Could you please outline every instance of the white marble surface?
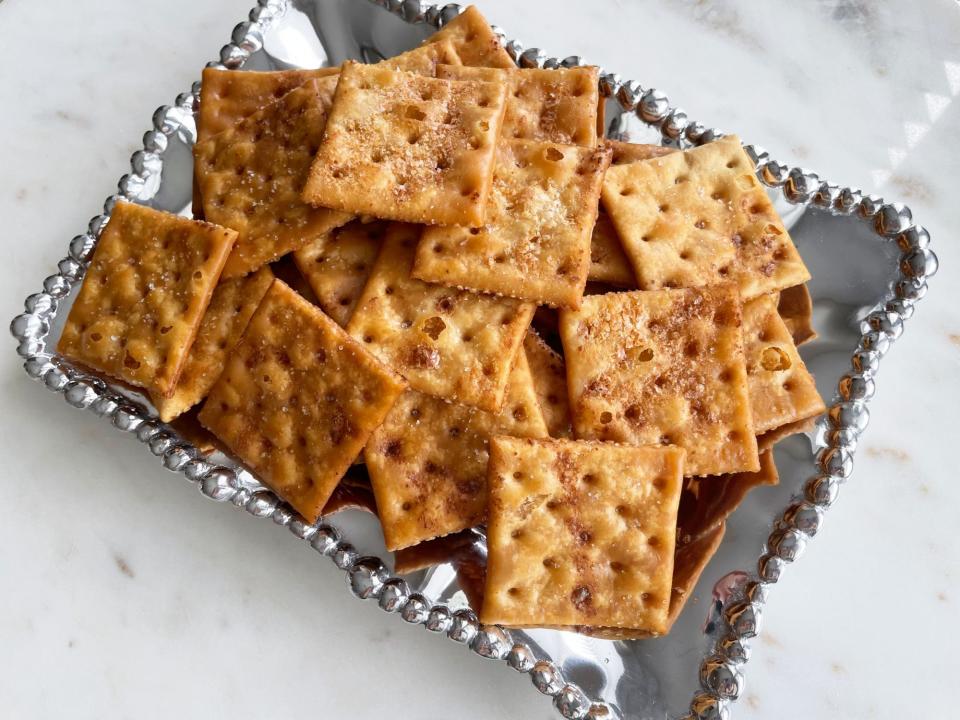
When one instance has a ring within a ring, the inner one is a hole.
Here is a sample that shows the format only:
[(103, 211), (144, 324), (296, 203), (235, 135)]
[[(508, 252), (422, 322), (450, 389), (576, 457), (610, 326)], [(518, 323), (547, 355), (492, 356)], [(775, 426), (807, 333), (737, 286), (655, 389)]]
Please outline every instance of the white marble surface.
[[(960, 552), (955, 517), (960, 491), (954, 475), (960, 345), (957, 160), (960, 137), (960, 8), (952, 0), (825, 0), (809, 3), (616, 0), (584, 2), (486, 0), (482, 6), (492, 22), (556, 55), (577, 53), (668, 92), (692, 115), (768, 147), (783, 161), (807, 165), (825, 176), (907, 202), (931, 232), (943, 269), (884, 366), (854, 477), (804, 557), (775, 590), (734, 717), (873, 718), (933, 717), (950, 708), (960, 586)], [(255, 523), (205, 501), (146, 456), (141, 446), (26, 380), (9, 343), (1, 362), (4, 410), (0, 423), (1, 491), (6, 510), (0, 525), (0, 714), (8, 718), (101, 717), (282, 717), (292, 713), (361, 718), (396, 716), (412, 718), (553, 717), (551, 706), (522, 678), (351, 598), (338, 571), (266, 523)], [(0, 0), (0, 216), (4, 217), (1, 317), (13, 317), (114, 187), (155, 108), (189, 86), (246, 12), (249, 0), (79, 1)]]

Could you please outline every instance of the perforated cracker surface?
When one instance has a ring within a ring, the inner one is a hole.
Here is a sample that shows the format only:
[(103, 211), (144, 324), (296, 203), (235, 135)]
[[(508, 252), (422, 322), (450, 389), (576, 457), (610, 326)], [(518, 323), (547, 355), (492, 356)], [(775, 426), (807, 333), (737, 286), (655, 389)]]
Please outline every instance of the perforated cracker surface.
[(533, 305), (512, 299), (463, 291), (414, 279), (410, 275), (422, 226), (393, 223), (387, 230), (382, 249), (346, 330), (366, 346), (368, 350), (407, 379), (412, 389), (463, 404), (496, 412), (501, 406), (511, 367), (533, 314)]
[(498, 143), (497, 163), (483, 227), (431, 227), (424, 231), (413, 275), (424, 280), (510, 296), (542, 304), (569, 307), (578, 307), (586, 281), (590, 263), (590, 238), (596, 215), (600, 186), (610, 158), (610, 150), (532, 141), (508, 140)]
[(344, 65), (325, 133), (302, 196), (313, 205), (401, 221), (449, 224), (481, 224), (491, 180), (495, 145), (505, 106), (505, 85), (475, 81), (450, 82), (393, 70), (379, 65), (360, 65), (351, 62)]
[(475, 6), (468, 6), (461, 14), (449, 22), (440, 30), (429, 37), (425, 42), (432, 43), (450, 40), (464, 65), (481, 67), (512, 68), (516, 66), (498, 38), (493, 32), (490, 25)]
[(488, 566), (484, 602), (480, 615), (482, 622), (518, 626), (543, 625), (594, 625), (643, 629), (655, 633), (665, 632), (671, 592), (676, 516), (683, 471), (683, 450), (677, 448), (633, 447), (575, 441), (518, 439), (498, 436), (491, 440), (489, 469)]
[(437, 42), (426, 44), (414, 49), (384, 60), (380, 64), (391, 69), (411, 72), (433, 78), (439, 65), (458, 66), (462, 63), (451, 41), (447, 40), (442, 40)]
[(463, 66), (449, 66), (439, 65), (436, 72), (438, 78), (461, 80), (469, 79), (506, 82), (509, 88), (501, 134), (504, 138), (536, 140), (593, 147), (597, 141), (596, 131), (598, 104), (598, 69), (594, 67), (547, 69), (531, 68), (504, 70)]
[(161, 420), (167, 422), (189, 409), (204, 398), (217, 380), (226, 362), (227, 355), (239, 340), (247, 324), (273, 280), (273, 275), (268, 268), (263, 268), (249, 276), (221, 281), (214, 290), (209, 305), (204, 314), (173, 393), (169, 398), (153, 398)]
[(566, 370), (563, 358), (544, 341), (532, 328), (525, 335), (523, 345), (533, 380), (534, 387), (550, 436), (556, 438), (568, 438), (573, 436), (566, 382)]
[(405, 392), (383, 423), (372, 435), (364, 454), (376, 497), (387, 549), (395, 550), (483, 523), (486, 513), (487, 495), (486, 474), (488, 437), (496, 433), (545, 438), (547, 432), (533, 387), (525, 355), (521, 352), (517, 356), (510, 378), (503, 408), (497, 414), (449, 402), (414, 391)]
[(613, 167), (604, 179), (603, 203), (630, 258), (641, 290), (669, 287), (696, 287), (729, 280), (736, 282), (744, 300), (807, 281), (809, 274), (767, 195), (754, 174), (754, 166), (735, 136), (730, 136), (685, 152)]
[(293, 253), (297, 266), (310, 285), (321, 308), (341, 326), (346, 327), (369, 276), (381, 247), (387, 224), (383, 222), (373, 222), (365, 223), (358, 220), (334, 229)]
[(745, 303), (743, 307), (743, 336), (751, 409), (755, 431), (759, 435), (771, 430), (820, 414), (825, 410), (825, 404), (816, 389), (814, 379), (807, 370), (793, 342), (791, 334), (777, 311), (777, 298), (768, 294)]
[(146, 389), (153, 397), (167, 397), (173, 392), (200, 323), (237, 234), (231, 230), (192, 220), (122, 201), (116, 205), (102, 233), (77, 299), (71, 308), (57, 347), (59, 353), (118, 379)]
[(580, 311), (561, 311), (560, 324), (575, 433), (580, 438), (616, 441), (639, 445), (657, 443), (678, 445), (687, 449), (685, 468), (688, 475), (708, 475), (758, 469), (757, 447), (751, 416), (741, 338), (739, 297), (732, 283), (700, 289), (625, 292), (585, 297)]
[(372, 430), (379, 425), (405, 387), (405, 382), (377, 361), (322, 312), (281, 282), (275, 280), (230, 356), (225, 369), (200, 412), (200, 421), (254, 472), (310, 522), (315, 520), (338, 482), (364, 446)]
[(310, 81), (245, 119), (237, 125), (195, 146), (196, 172), (207, 219), (238, 231), (239, 237), (224, 272), (224, 277), (236, 277), (257, 269), (270, 261), (302, 246), (348, 220), (347, 214), (309, 207), (301, 200), (300, 193), (316, 148), (320, 141), (337, 78), (331, 77)]

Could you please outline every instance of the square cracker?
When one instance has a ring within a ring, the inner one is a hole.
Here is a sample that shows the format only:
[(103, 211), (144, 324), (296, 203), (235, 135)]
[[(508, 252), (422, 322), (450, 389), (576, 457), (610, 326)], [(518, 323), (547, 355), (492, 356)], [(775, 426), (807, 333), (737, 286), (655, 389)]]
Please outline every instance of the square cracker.
[(440, 30), (426, 39), (425, 44), (450, 41), (464, 65), (480, 67), (507, 68), (515, 68), (516, 64), (503, 47), (499, 37), (493, 33), (490, 25), (475, 6), (468, 6), (461, 14), (449, 22)]
[(460, 66), (439, 65), (436, 70), (436, 77), (451, 80), (482, 80), (507, 83), (508, 93), (501, 134), (505, 138), (538, 140), (591, 147), (597, 144), (596, 126), (599, 93), (598, 86), (598, 68), (592, 66), (552, 69), (531, 68), (506, 70)]
[(404, 381), (374, 358), (322, 312), (279, 280), (274, 280), (200, 412), (201, 423), (216, 435), (232, 452), (309, 522), (315, 521), (336, 486), (366, 442), (371, 432), (379, 425), (405, 387)]
[(314, 205), (402, 221), (447, 224), (478, 224), (483, 222), (483, 213), (490, 186), (496, 143), (505, 104), (505, 85), (478, 81), (446, 81), (393, 70), (386, 67), (349, 62), (344, 65), (324, 135), (303, 192), (303, 199)]
[(364, 344), (369, 351), (406, 378), (412, 389), (448, 400), (494, 412), (501, 408), (511, 367), (532, 318), (534, 306), (514, 299), (479, 294), (427, 283), (409, 276), (423, 226), (394, 223), (388, 227), (382, 248), (346, 331)]
[(685, 468), (687, 475), (709, 475), (759, 469), (741, 339), (739, 298), (735, 286), (729, 283), (708, 288), (625, 292), (585, 297), (580, 311), (560, 311), (560, 326), (574, 426), (577, 437), (642, 445), (652, 443), (675, 444), (687, 449)]
[(609, 150), (533, 141), (503, 140), (497, 144), (497, 162), (483, 226), (470, 228), (462, 226), (432, 227), (424, 231), (413, 275), (424, 280), (510, 296), (542, 304), (575, 308), (579, 305), (590, 264), (590, 236), (596, 217), (600, 188), (610, 157)]
[(471, 527), (483, 522), (487, 505), (486, 474), (488, 437), (500, 433), (529, 437), (546, 437), (547, 431), (533, 387), (525, 354), (519, 352), (510, 376), (504, 407), (497, 414), (449, 402), (414, 391), (404, 393), (382, 424), (373, 434), (365, 450), (365, 458), (379, 509), (387, 549), (395, 550)]
[(751, 409), (755, 433), (760, 435), (776, 428), (818, 415), (825, 410), (825, 404), (816, 389), (814, 379), (807, 370), (793, 342), (790, 332), (778, 313), (776, 296), (766, 295), (744, 303), (742, 311), (744, 349)]
[(147, 390), (154, 397), (168, 397), (173, 392), (218, 279), (237, 236), (234, 231), (126, 202), (119, 202), (102, 233), (80, 291), (71, 309), (58, 344), (57, 351), (94, 369)]
[(807, 433), (813, 431), (816, 426), (817, 417), (814, 416), (806, 419), (784, 425), (759, 435), (757, 439), (758, 447), (761, 452), (773, 448), (777, 443), (786, 438), (796, 434)]
[(817, 334), (812, 324), (813, 304), (807, 284), (803, 284), (784, 289), (780, 292), (777, 310), (792, 336), (795, 345), (799, 346), (816, 338)]
[[(597, 219), (593, 229), (591, 244), (591, 264), (588, 276), (589, 281), (602, 282), (621, 287), (636, 288), (637, 282), (629, 260), (624, 252), (622, 244), (614, 226), (602, 205), (598, 210)], [(612, 150), (611, 166), (620, 165), (661, 156), (677, 150), (656, 145), (638, 144), (605, 139), (604, 144)]]
[(566, 371), (563, 357), (547, 344), (534, 330), (530, 329), (526, 333), (523, 345), (532, 376), (534, 387), (546, 424), (550, 436), (556, 438), (569, 438), (573, 436), (566, 383)]
[(196, 170), (206, 219), (238, 230), (239, 238), (224, 270), (224, 278), (244, 275), (320, 236), (350, 219), (348, 215), (324, 209), (311, 208), (301, 200), (300, 194), (315, 148), (319, 144), (336, 81), (335, 77), (309, 81), (265, 108), (242, 120), (236, 127), (227, 130), (194, 147)]
[(245, 277), (222, 281), (214, 290), (208, 307), (203, 317), (174, 391), (169, 398), (160, 397), (152, 398), (162, 421), (168, 422), (198, 403), (207, 395), (222, 371), (228, 355), (239, 340), (248, 322), (273, 281), (273, 274), (267, 267)]
[(366, 223), (356, 220), (333, 230), (293, 253), (293, 257), (300, 271), (311, 287), (321, 308), (341, 326), (346, 327), (379, 253), (388, 223), (378, 221)]
[(458, 66), (462, 64), (452, 42), (447, 40), (441, 41), (420, 46), (411, 50), (384, 60), (378, 63), (390, 69), (411, 72), (429, 77), (435, 77), (437, 66)]
[(539, 625), (567, 626), (594, 625), (641, 629), (656, 633), (665, 632), (671, 592), (677, 510), (682, 482), (684, 450), (673, 447), (635, 447), (579, 441), (522, 439), (498, 436), (491, 439), (489, 464), (488, 567), (481, 621), (519, 627)]
[(667, 287), (697, 287), (727, 280), (736, 281), (744, 300), (807, 281), (810, 276), (763, 187), (756, 178), (754, 165), (735, 136), (730, 136), (684, 152), (614, 167), (606, 174), (602, 199), (634, 268), (640, 289), (649, 290)]

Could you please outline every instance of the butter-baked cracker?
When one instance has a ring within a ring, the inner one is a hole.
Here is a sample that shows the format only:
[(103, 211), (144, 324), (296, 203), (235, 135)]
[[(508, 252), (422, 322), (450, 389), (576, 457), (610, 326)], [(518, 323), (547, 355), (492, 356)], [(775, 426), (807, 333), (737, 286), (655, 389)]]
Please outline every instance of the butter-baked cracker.
[(619, 441), (639, 445), (654, 443), (673, 444), (686, 448), (685, 472), (689, 475), (709, 475), (758, 469), (757, 447), (750, 409), (740, 327), (740, 306), (736, 288), (731, 283), (698, 289), (623, 292), (585, 297), (580, 310), (560, 312), (560, 330), (566, 364), (571, 410), (577, 438)]
[(803, 284), (784, 289), (780, 292), (777, 310), (792, 336), (795, 345), (799, 346), (816, 338), (817, 334), (812, 324), (813, 303), (807, 284)]
[(347, 327), (347, 332), (363, 343), (370, 352), (405, 377), (412, 389), (448, 400), (496, 412), (502, 404), (510, 370), (533, 314), (533, 305), (512, 299), (474, 293), (428, 283), (409, 277), (423, 226), (394, 223), (388, 227), (382, 249)]
[(753, 488), (763, 485), (772, 486), (780, 482), (772, 451), (760, 452), (760, 471), (735, 473), (706, 478), (686, 478), (680, 500), (677, 523), (677, 547), (689, 544), (711, 531), (728, 518)]
[(449, 22), (440, 30), (425, 40), (426, 44), (447, 41), (451, 42), (464, 65), (481, 67), (514, 68), (516, 65), (504, 48), (499, 38), (493, 32), (490, 25), (475, 6), (468, 6), (460, 15)]
[(384, 60), (378, 63), (390, 69), (411, 72), (433, 78), (439, 65), (458, 66), (462, 63), (451, 41), (445, 40), (437, 42), (423, 45), (414, 49)]
[(269, 269), (263, 268), (257, 272), (246, 277), (224, 280), (214, 290), (209, 304), (204, 314), (173, 394), (166, 398), (160, 397), (152, 398), (162, 421), (168, 422), (201, 401), (214, 385), (224, 366), (228, 355), (239, 340), (249, 320), (273, 281), (273, 275)]
[(336, 78), (330, 77), (309, 81), (272, 104), (241, 121), (236, 127), (227, 130), (194, 147), (196, 168), (206, 219), (238, 230), (239, 238), (224, 270), (224, 278), (244, 275), (320, 236), (349, 219), (347, 214), (309, 207), (300, 199), (300, 192), (316, 147), (320, 141)]
[(436, 71), (436, 77), (452, 80), (482, 80), (507, 83), (508, 92), (501, 134), (505, 138), (538, 140), (591, 147), (597, 144), (596, 130), (598, 99), (598, 68), (591, 66), (542, 70), (538, 68), (503, 70), (462, 66), (439, 65)]
[(771, 294), (744, 303), (742, 312), (744, 349), (751, 409), (755, 433), (760, 435), (775, 428), (821, 414), (825, 409), (825, 404), (816, 389), (814, 379), (807, 370), (794, 344), (790, 333), (777, 311), (777, 298)]
[(598, 194), (609, 161), (610, 152), (603, 147), (591, 148), (534, 141), (502, 140), (497, 145), (497, 161), (484, 224), (480, 227), (433, 227), (425, 229), (418, 251), (414, 275), (424, 280), (500, 294), (554, 306), (575, 307), (579, 305), (590, 264), (590, 234), (596, 218)]
[(553, 625), (558, 626), (594, 625), (644, 629), (656, 634), (665, 632), (671, 592), (677, 507), (682, 483), (684, 450), (673, 447), (637, 447), (564, 440), (534, 440), (497, 436), (490, 440), (487, 581), (480, 621), (511, 626)]
[(201, 411), (200, 421), (309, 522), (315, 521), (339, 481), (405, 387), (404, 381), (376, 360), (321, 311), (276, 279), (258, 308)]
[(116, 205), (107, 226), (103, 230), (77, 299), (71, 308), (57, 347), (57, 351), (94, 369), (147, 390), (155, 398), (167, 397), (173, 392), (222, 269), (236, 237), (234, 231), (122, 201)]
[(772, 448), (775, 444), (788, 437), (796, 434), (807, 433), (813, 430), (816, 425), (817, 417), (815, 416), (792, 423), (786, 424), (762, 434), (757, 439), (758, 447), (761, 452)]
[(744, 300), (804, 282), (811, 277), (767, 195), (754, 174), (754, 165), (734, 135), (684, 152), (613, 167), (605, 176), (602, 201), (614, 224), (634, 268), (640, 288), (697, 287), (727, 280), (736, 281)]
[(497, 433), (531, 437), (546, 437), (547, 431), (533, 387), (525, 353), (518, 352), (511, 374), (503, 408), (497, 414), (449, 402), (414, 391), (406, 391), (371, 438), (364, 453), (378, 505), (387, 549), (396, 550), (483, 523), (486, 512), (487, 437)]
[[(208, 67), (203, 70), (199, 104), (196, 114), (196, 145), (225, 130), (234, 127), (245, 117), (274, 102), (290, 91), (311, 79), (339, 74), (339, 67), (304, 70), (299, 69), (259, 72), (236, 70), (225, 70)], [(201, 216), (203, 211), (199, 186), (195, 176), (194, 187), (193, 210), (195, 217)]]
[(369, 276), (381, 247), (387, 223), (378, 221), (366, 223), (357, 220), (335, 229), (292, 253), (298, 268), (309, 284), (316, 296), (320, 307), (342, 327), (346, 327)]
[(303, 192), (304, 200), (314, 205), (401, 221), (452, 224), (481, 224), (492, 175), (496, 141), (502, 119), (506, 93), (504, 84), (475, 81), (444, 81), (382, 67), (349, 62), (344, 65), (324, 135)]
[(556, 438), (568, 438), (573, 437), (566, 383), (566, 371), (563, 358), (540, 337), (534, 330), (530, 329), (525, 336), (523, 345), (533, 379), (533, 384), (550, 436)]
[[(600, 206), (594, 227), (591, 242), (591, 263), (588, 280), (608, 283), (619, 287), (636, 288), (637, 282), (632, 268), (611, 220), (604, 209)], [(677, 150), (656, 145), (631, 143), (605, 139), (604, 144), (612, 150), (611, 166), (620, 165), (661, 156)]]

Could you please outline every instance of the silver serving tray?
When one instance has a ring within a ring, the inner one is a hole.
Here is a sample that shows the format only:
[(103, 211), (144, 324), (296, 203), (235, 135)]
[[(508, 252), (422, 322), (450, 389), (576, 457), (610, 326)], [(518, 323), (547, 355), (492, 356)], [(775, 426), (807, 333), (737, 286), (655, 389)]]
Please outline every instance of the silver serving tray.
[[(925, 229), (914, 222), (909, 207), (824, 181), (808, 170), (782, 165), (757, 146), (747, 145), (760, 179), (769, 187), (814, 278), (810, 283), (819, 338), (801, 350), (831, 406), (811, 436), (793, 436), (776, 447), (780, 486), (755, 490), (729, 521), (726, 536), (670, 635), (656, 640), (612, 642), (554, 630), (513, 631), (479, 624), (449, 564), (395, 578), (375, 519), (351, 510), (309, 526), (252, 475), (222, 453), (206, 457), (170, 427), (158, 421), (147, 398), (83, 372), (53, 352), (54, 343), (101, 231), (119, 197), (189, 215), (195, 103), (201, 86), (196, 83), (170, 106), (160, 107), (118, 188), (84, 232), (71, 240), (67, 254), (10, 325), (27, 373), (75, 407), (86, 408), (142, 441), (167, 467), (194, 482), (204, 495), (280, 525), (344, 570), (353, 594), (469, 648), (479, 656), (500, 660), (530, 678), (564, 718), (726, 718), (744, 686), (743, 672), (750, 655), (750, 639), (758, 634), (767, 593), (813, 537), (851, 470), (858, 438), (867, 425), (879, 362), (912, 314), (938, 264)], [(338, 64), (347, 57), (373, 61), (412, 47), (459, 12), (457, 4), (441, 8), (414, 0), (260, 0), (212, 66), (258, 70)], [(601, 91), (607, 98), (608, 134), (683, 147), (711, 141), (723, 134), (691, 120), (660, 92), (601, 69)], [(508, 51), (522, 67), (579, 66), (580, 57), (550, 58), (537, 49), (504, 40)]]

